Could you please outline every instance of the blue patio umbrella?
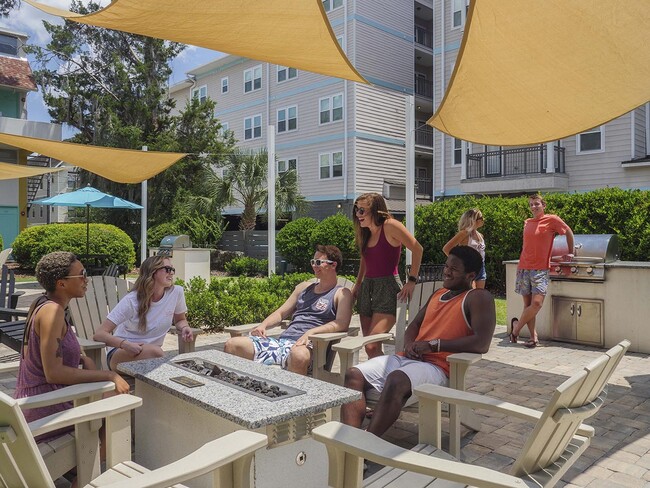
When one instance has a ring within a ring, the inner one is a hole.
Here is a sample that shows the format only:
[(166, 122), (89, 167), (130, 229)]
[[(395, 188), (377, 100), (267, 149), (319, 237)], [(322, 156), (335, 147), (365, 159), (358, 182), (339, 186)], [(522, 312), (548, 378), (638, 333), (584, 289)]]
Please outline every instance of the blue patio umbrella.
[(89, 211), (90, 207), (100, 208), (143, 209), (141, 205), (104, 193), (90, 186), (88, 186), (75, 191), (33, 201), (34, 204), (57, 206), (82, 207), (86, 207), (87, 233), (86, 254), (89, 254)]

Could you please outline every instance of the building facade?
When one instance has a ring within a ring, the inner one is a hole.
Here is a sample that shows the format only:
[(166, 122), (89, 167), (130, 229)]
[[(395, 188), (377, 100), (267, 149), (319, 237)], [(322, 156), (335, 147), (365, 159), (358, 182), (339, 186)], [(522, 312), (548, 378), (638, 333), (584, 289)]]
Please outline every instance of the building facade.
[(416, 201), (424, 202), (443, 197), (466, 194), (516, 194), (528, 191), (581, 191), (608, 186), (627, 188), (649, 188), (648, 144), (650, 125), (647, 105), (592, 131), (549, 144), (520, 148), (485, 147), (457, 140), (425, 125), (443, 97), (459, 51), (468, 10), (467, 0), (324, 0), (324, 6), (336, 37), (354, 66), (371, 84), (365, 85), (229, 55), (189, 71), (188, 79), (169, 88), (180, 110), (189, 97), (210, 98), (217, 102), (216, 114), (226, 130), (232, 131), (240, 147), (255, 149), (267, 147), (267, 126), (274, 126), (279, 172), (296, 167), (302, 192), (312, 203), (311, 216), (321, 218), (341, 210), (349, 212), (356, 195), (371, 191), (384, 194), (390, 209), (399, 214), (404, 213), (406, 150), (407, 97), (414, 94)]

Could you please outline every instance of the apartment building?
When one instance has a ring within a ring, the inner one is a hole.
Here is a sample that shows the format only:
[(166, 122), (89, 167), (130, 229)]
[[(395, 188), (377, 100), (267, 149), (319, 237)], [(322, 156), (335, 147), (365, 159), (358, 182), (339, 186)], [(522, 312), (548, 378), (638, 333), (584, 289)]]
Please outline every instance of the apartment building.
[(441, 101), (450, 78), (461, 43), (468, 10), (468, 0), (324, 0), (323, 4), (337, 39), (356, 68), (372, 84), (364, 85), (235, 56), (226, 56), (189, 71), (187, 80), (170, 87), (170, 95), (181, 109), (189, 97), (210, 98), (217, 102), (216, 115), (244, 148), (257, 149), (267, 146), (267, 126), (274, 126), (278, 173), (296, 167), (302, 192), (312, 203), (311, 215), (319, 219), (340, 210), (349, 212), (356, 195), (370, 191), (383, 193), (391, 210), (398, 215), (404, 212), (405, 185), (407, 96), (414, 95), (416, 201), (426, 202), (436, 198), (466, 194), (514, 194), (534, 190), (551, 191), (588, 190), (601, 187), (650, 188), (648, 149), (650, 109), (646, 106), (591, 131), (550, 144), (521, 148), (489, 147), (466, 143), (430, 128), (425, 123)]
[[(26, 99), (29, 93), (37, 90), (37, 88), (32, 76), (32, 72), (24, 51), (28, 36), (23, 33), (2, 29), (0, 33), (0, 132), (25, 136), (61, 140), (61, 125), (27, 120)], [(20, 230), (27, 226), (28, 202), (28, 184), (26, 179), (0, 180), (0, 229), (5, 247), (10, 246)], [(0, 144), (0, 161), (15, 164), (27, 164), (28, 152), (12, 147)]]

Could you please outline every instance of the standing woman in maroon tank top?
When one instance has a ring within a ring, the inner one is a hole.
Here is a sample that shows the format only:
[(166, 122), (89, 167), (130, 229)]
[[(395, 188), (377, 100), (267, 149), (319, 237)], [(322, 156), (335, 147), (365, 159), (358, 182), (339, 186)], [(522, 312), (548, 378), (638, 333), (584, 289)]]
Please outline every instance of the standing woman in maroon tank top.
[[(411, 297), (416, 283), (422, 257), (423, 248), (415, 238), (408, 231), (403, 224), (392, 217), (382, 196), (376, 193), (365, 193), (356, 199), (353, 212), (356, 242), (360, 249), (361, 259), (358, 276), (353, 291), (353, 296), (357, 301), (362, 331), (364, 336), (388, 332), (396, 322), (397, 299), (405, 301)], [(403, 288), (399, 279), (398, 268), (402, 244), (412, 252), (412, 263), (410, 273)], [(366, 352), (369, 358), (384, 354), (380, 343), (366, 345)]]

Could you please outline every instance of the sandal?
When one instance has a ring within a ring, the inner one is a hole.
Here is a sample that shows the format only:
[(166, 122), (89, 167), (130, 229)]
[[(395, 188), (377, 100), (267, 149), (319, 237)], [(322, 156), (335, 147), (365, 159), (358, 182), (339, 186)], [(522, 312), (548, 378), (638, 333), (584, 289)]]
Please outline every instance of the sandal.
[(510, 324), (511, 330), (509, 336), (511, 344), (512, 343), (517, 343), (518, 336), (514, 334), (514, 321), (519, 321), (519, 319), (515, 317), (513, 317)]
[(524, 345), (524, 347), (528, 348), (532, 348), (531, 349), (536, 347), (539, 345), (539, 341), (537, 340), (528, 340)]

